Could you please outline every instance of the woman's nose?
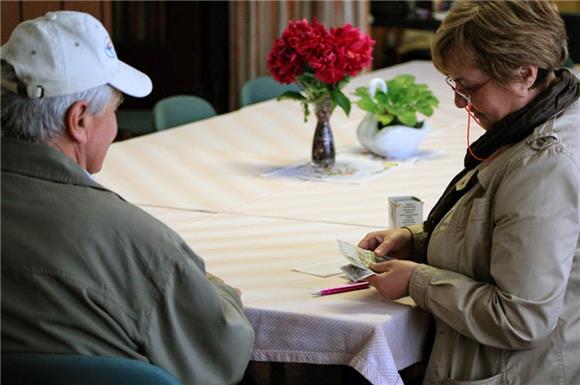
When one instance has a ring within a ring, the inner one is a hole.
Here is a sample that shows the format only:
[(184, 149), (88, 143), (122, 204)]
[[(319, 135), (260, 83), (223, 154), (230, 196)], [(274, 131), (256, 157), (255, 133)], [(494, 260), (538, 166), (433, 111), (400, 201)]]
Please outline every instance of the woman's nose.
[(459, 93), (455, 92), (454, 97), (454, 102), (457, 108), (464, 108), (466, 107), (468, 103), (466, 99), (461, 95)]

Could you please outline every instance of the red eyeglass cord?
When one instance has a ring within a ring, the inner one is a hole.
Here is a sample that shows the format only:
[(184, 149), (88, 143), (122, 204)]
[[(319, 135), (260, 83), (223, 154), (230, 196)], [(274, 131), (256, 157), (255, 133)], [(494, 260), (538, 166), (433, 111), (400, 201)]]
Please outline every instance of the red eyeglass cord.
[(473, 151), (470, 144), (470, 132), (471, 114), (472, 116), (471, 109), (471, 103), (469, 102), (465, 108), (468, 114), (467, 133), (467, 147), (469, 152), (475, 159), (479, 161), (492, 160), (499, 155), (500, 152), (496, 152), (494, 155), (489, 157), (483, 158), (478, 157)]

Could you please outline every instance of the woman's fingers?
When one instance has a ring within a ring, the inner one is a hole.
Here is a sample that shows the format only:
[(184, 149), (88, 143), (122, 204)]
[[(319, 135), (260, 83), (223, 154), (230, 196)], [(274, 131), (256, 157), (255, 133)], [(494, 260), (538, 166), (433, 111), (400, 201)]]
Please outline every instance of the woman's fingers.
[(386, 262), (375, 263), (371, 263), (369, 267), (374, 271), (374, 272), (379, 273), (387, 272), (392, 265), (392, 261), (384, 261)]

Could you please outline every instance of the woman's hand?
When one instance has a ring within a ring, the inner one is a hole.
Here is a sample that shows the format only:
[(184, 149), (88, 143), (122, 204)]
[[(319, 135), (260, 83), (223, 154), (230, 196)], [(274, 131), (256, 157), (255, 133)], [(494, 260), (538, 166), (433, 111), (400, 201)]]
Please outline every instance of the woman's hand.
[(401, 298), (409, 295), (409, 282), (412, 274), (415, 268), (418, 264), (412, 261), (394, 260), (384, 262), (370, 265), (371, 269), (377, 273), (377, 275), (369, 276), (366, 280), (384, 297), (392, 300)]
[(383, 257), (388, 254), (391, 257), (399, 259), (405, 259), (409, 257), (413, 250), (413, 237), (411, 231), (405, 228), (398, 228), (398, 229), (378, 231), (369, 233), (359, 242), (358, 247), (368, 250), (373, 250), (377, 257)]

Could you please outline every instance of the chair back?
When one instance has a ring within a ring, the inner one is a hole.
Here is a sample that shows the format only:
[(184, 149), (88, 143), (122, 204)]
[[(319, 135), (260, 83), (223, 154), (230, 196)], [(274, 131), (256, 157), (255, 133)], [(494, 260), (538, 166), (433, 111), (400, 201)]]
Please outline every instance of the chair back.
[(129, 384), (148, 385), (181, 385), (179, 381), (162, 369), (146, 362), (124, 358), (59, 354), (33, 353), (10, 353), (2, 352), (1, 357), (2, 370), (1, 375), (1, 384), (6, 385), (29, 385), (33, 384), (46, 385), (125, 385)]
[(283, 84), (279, 83), (270, 76), (264, 76), (262, 77), (258, 77), (247, 81), (243, 86), (240, 93), (240, 106), (242, 107), (267, 100), (275, 98), (279, 96), (286, 91), (294, 91), (299, 92), (300, 88), (295, 83), (291, 84)]
[(116, 113), (117, 117), (118, 128), (120, 131), (124, 131), (132, 136), (137, 136), (150, 133), (155, 131), (153, 124), (153, 115), (152, 111), (143, 109), (139, 110), (119, 108)]
[(154, 124), (156, 130), (161, 130), (212, 117), (217, 114), (213, 106), (203, 98), (191, 95), (177, 95), (165, 98), (156, 103), (153, 110)]

